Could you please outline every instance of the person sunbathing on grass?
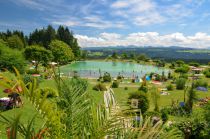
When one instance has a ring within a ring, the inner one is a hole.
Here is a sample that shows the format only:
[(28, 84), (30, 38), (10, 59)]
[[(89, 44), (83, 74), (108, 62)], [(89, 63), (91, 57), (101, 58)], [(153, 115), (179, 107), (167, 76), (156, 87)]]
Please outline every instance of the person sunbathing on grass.
[(12, 93), (8, 95), (8, 96), (12, 102), (13, 106), (17, 107), (21, 107), (23, 104), (22, 100), (21, 99), (19, 94), (15, 92), (12, 92)]

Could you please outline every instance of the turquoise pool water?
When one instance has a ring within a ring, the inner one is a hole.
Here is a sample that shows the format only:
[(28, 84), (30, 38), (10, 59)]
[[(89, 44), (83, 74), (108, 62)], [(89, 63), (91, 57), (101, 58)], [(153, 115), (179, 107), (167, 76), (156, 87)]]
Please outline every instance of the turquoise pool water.
[(67, 65), (61, 67), (61, 72), (69, 76), (73, 76), (75, 70), (76, 72), (77, 70), (77, 74), (82, 77), (89, 77), (98, 78), (100, 75), (101, 72), (102, 76), (104, 72), (109, 72), (113, 78), (120, 74), (121, 75), (122, 75), (125, 77), (132, 77), (137, 76), (142, 77), (146, 74), (150, 74), (152, 72), (160, 74), (164, 71), (165, 75), (167, 74), (169, 70), (164, 68), (160, 68), (155, 66), (148, 65), (144, 65), (128, 62), (114, 62), (96, 61), (81, 61), (77, 62)]

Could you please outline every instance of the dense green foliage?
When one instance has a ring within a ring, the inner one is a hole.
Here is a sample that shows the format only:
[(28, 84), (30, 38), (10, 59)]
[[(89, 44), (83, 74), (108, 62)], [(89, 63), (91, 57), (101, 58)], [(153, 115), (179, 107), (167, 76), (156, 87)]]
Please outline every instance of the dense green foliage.
[(10, 37), (8, 37), (7, 41), (8, 45), (10, 48), (23, 49), (24, 48), (24, 44), (18, 35), (13, 35)]
[(195, 88), (201, 86), (199, 87), (204, 87), (208, 88), (208, 82), (204, 80), (199, 79), (201, 80), (196, 80), (194, 86)]
[(25, 74), (21, 77), (23, 78), (23, 82), (26, 84), (27, 84), (34, 81), (35, 79), (36, 81), (36, 86), (40, 86), (39, 85), (43, 80), (43, 78), (41, 77), (35, 77), (30, 74)]
[(158, 112), (159, 110), (159, 105), (160, 97), (160, 93), (159, 93), (157, 88), (155, 87), (153, 87), (151, 91), (151, 97), (153, 104), (155, 107), (154, 106), (154, 111)]
[(14, 71), (14, 67), (17, 68), (22, 74), (25, 70), (25, 66), (26, 66), (24, 57), (23, 57), (21, 52), (17, 50), (14, 50), (6, 46), (5, 43), (1, 43), (0, 41), (0, 68), (1, 70), (5, 70)]
[(111, 87), (114, 88), (118, 88), (119, 86), (119, 82), (117, 81), (115, 81), (113, 82)]
[(54, 40), (50, 43), (49, 47), (50, 45), (50, 50), (51, 50), (54, 57), (53, 61), (59, 62), (59, 64), (66, 64), (74, 59), (74, 54), (72, 52), (71, 48), (69, 48), (69, 46), (64, 42), (58, 40)]
[(38, 45), (33, 45), (31, 46), (26, 48), (24, 52), (24, 54), (27, 60), (31, 61), (35, 60), (35, 69), (38, 70), (38, 66), (39, 64), (43, 64), (44, 66), (48, 64), (48, 62), (50, 62), (52, 60), (53, 56), (51, 52), (51, 51), (48, 50), (43, 47), (42, 47)]
[(174, 63), (176, 63), (178, 67), (180, 67), (184, 65), (185, 63), (185, 62), (181, 60), (178, 60)]
[(132, 99), (137, 99), (138, 101), (138, 109), (140, 109), (142, 114), (143, 114), (148, 110), (149, 106), (149, 101), (147, 97), (144, 92), (138, 91), (136, 92), (134, 92), (130, 93), (128, 99), (129, 99), (128, 103), (131, 103)]
[(193, 108), (194, 101), (198, 100), (197, 99), (197, 96), (195, 91), (194, 88), (194, 83), (192, 83), (191, 87), (188, 92), (187, 97), (188, 95), (187, 103), (186, 104), (188, 112), (192, 112)]
[(103, 82), (111, 82), (112, 79), (110, 74), (111, 73), (105, 72), (103, 76)]
[(29, 36), (28, 43), (29, 45), (38, 44), (43, 46), (47, 49), (49, 49), (49, 45), (52, 40), (56, 39), (56, 33), (55, 29), (51, 26), (49, 25), (46, 29), (44, 28), (39, 30), (37, 29), (30, 34)]
[(168, 84), (166, 87), (168, 91), (169, 90), (170, 91), (174, 89), (173, 85), (172, 84)]
[(188, 65), (179, 65), (181, 66), (177, 68), (176, 67), (175, 72), (180, 73), (187, 73), (189, 70), (190, 69)]
[(206, 138), (204, 134), (203, 136), (203, 131), (206, 130), (206, 125), (205, 121), (203, 121), (199, 119), (196, 116), (195, 118), (191, 118), (185, 119), (176, 123), (176, 127), (177, 126), (179, 130), (181, 130), (184, 135), (184, 138), (187, 139), (203, 139), (208, 138), (206, 135)]
[(183, 90), (185, 87), (186, 79), (184, 78), (180, 78), (176, 80), (176, 89), (181, 90)]
[(142, 91), (146, 93), (148, 92), (148, 90), (147, 86), (146, 86), (142, 84), (138, 89), (140, 91)]
[(147, 57), (146, 54), (141, 54), (137, 56), (137, 60), (142, 61), (148, 61), (149, 57), (148, 59), (148, 55)]
[(210, 78), (210, 68), (207, 69), (203, 72), (206, 77), (209, 78)]
[(63, 26), (59, 26), (58, 30), (57, 31), (57, 39), (62, 41), (69, 45), (72, 50), (72, 51), (74, 54), (76, 58), (80, 57), (80, 48), (79, 46), (76, 38), (74, 38), (73, 33), (74, 32), (68, 31), (70, 30), (66, 27), (65, 29)]
[(71, 48), (75, 58), (80, 58), (80, 48), (78, 44), (77, 39), (73, 36), (73, 32), (68, 29), (67, 27), (59, 26), (57, 30), (56, 30), (50, 25), (48, 25), (47, 28), (37, 29), (34, 30), (29, 36), (25, 36), (23, 32), (19, 31), (13, 31), (7, 30), (7, 32), (0, 32), (0, 39), (2, 39), (7, 42), (10, 47), (13, 48), (21, 49), (26, 47), (28, 45), (39, 45), (49, 50), (50, 46), (49, 46), (52, 41), (56, 39), (64, 42)]
[(46, 96), (48, 98), (58, 97), (58, 93), (55, 89), (49, 88), (41, 88), (40, 91), (41, 91), (41, 95)]
[(189, 65), (192, 66), (199, 67), (201, 65), (197, 62), (190, 62)]
[(209, 117), (210, 113), (210, 102), (208, 103), (207, 104), (204, 108), (205, 111), (204, 116), (204, 117), (206, 121), (206, 123), (208, 127), (208, 132), (210, 132), (210, 115)]
[(105, 85), (101, 83), (96, 84), (94, 87), (93, 85), (93, 90), (100, 91), (106, 91), (107, 89)]

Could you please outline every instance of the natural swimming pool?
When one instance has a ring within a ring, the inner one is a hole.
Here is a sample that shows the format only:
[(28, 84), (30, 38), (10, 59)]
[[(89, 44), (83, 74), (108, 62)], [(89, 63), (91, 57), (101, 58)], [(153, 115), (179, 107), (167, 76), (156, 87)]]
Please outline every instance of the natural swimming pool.
[(161, 68), (154, 66), (150, 65), (146, 65), (138, 64), (130, 62), (114, 62), (96, 61), (79, 61), (77, 62), (63, 66), (60, 68), (61, 72), (68, 76), (72, 76), (75, 74), (75, 70), (79, 76), (84, 77), (98, 78), (101, 75), (99, 74), (103, 75), (106, 72), (110, 73), (112, 77), (115, 77), (119, 75), (119, 74), (125, 76), (123, 77), (128, 77), (130, 78), (135, 76), (142, 77), (146, 74), (150, 74), (151, 72), (159, 74), (165, 73), (165, 76), (169, 71), (169, 70), (165, 68)]

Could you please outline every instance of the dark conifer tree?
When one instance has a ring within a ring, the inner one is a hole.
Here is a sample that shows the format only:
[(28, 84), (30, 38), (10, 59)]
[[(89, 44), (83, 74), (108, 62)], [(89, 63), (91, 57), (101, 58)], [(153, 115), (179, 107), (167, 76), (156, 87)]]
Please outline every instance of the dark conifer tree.
[(57, 31), (57, 39), (63, 41), (68, 44), (65, 40), (64, 33), (65, 35), (65, 30), (63, 26), (59, 26), (58, 30)]

